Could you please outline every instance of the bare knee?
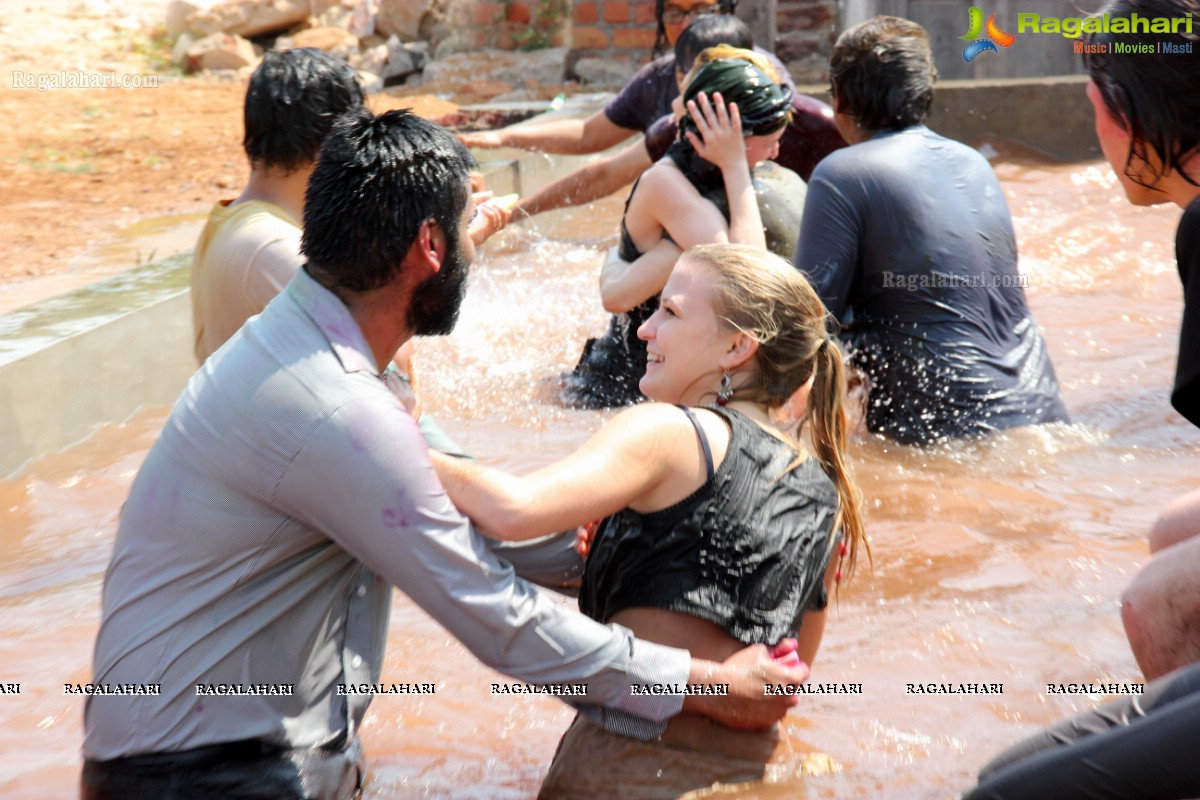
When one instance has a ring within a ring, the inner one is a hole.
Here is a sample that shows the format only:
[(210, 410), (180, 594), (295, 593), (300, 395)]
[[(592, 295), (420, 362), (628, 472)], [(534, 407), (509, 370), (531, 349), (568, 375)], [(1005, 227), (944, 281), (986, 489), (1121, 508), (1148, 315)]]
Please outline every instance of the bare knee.
[(1142, 571), (1135, 576), (1133, 581), (1121, 595), (1121, 617), (1126, 636), (1134, 655), (1146, 678), (1150, 679), (1147, 661), (1153, 661), (1152, 645), (1158, 639), (1153, 630), (1155, 621), (1162, 618), (1163, 612), (1152, 580), (1147, 579), (1146, 572)]
[(1200, 489), (1178, 497), (1170, 502), (1155, 522), (1149, 534), (1150, 550), (1155, 553), (1200, 535)]
[(1147, 680), (1152, 680), (1177, 668), (1200, 659), (1200, 571), (1200, 538), (1179, 544), (1170, 554), (1154, 557), (1131, 583), (1122, 596), (1122, 621), (1133, 653)]

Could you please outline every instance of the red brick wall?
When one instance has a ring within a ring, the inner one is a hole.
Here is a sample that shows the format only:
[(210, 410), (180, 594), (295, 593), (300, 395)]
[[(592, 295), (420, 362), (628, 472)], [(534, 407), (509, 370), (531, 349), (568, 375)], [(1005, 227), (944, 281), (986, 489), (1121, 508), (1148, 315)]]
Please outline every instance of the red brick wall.
[(631, 69), (647, 61), (655, 40), (655, 0), (573, 0), (573, 12), (570, 42), (571, 52), (569, 61), (572, 65), (581, 58), (598, 58), (629, 64)]
[[(551, 46), (569, 46), (568, 72), (580, 58), (598, 58), (627, 65), (630, 71), (648, 60), (655, 39), (654, 0), (490, 0), (474, 0), (470, 5), (470, 20), (462, 20), (471, 30), (462, 32), (471, 46), (513, 49), (530, 43), (531, 38)], [(776, 0), (776, 19), (777, 35), (773, 48), (799, 83), (818, 83), (826, 80), (828, 59), (836, 34), (837, 0)], [(542, 11), (557, 4), (569, 12), (551, 22)]]
[(464, 43), (475, 48), (491, 48), (511, 50), (532, 45), (556, 47), (568, 46), (571, 23), (566, 17), (546, 19), (541, 13), (552, 0), (474, 0), (469, 6), (469, 18), (465, 19), (460, 12), (457, 23), (460, 28), (458, 34), (464, 38)]

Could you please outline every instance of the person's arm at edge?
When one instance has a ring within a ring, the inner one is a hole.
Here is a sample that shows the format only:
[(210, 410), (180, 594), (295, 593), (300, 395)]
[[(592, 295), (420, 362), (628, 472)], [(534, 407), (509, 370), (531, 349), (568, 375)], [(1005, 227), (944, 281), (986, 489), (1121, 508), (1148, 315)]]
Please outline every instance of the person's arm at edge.
[(618, 153), (583, 166), (565, 176), (546, 185), (533, 194), (522, 199), (517, 205), (516, 210), (530, 216), (556, 209), (584, 204), (607, 196), (636, 180), (651, 164), (643, 142), (639, 140)]
[[(603, 626), (549, 600), (514, 575), (511, 567), (493, 556), (450, 502), (437, 479), (414, 421), (393, 402), (359, 396), (331, 413), (315, 430), (289, 464), (273, 498), (277, 508), (313, 529), (325, 532), (349, 553), (406, 594), (466, 646), (484, 664), (531, 684), (588, 683), (586, 703), (650, 723), (636, 734), (647, 739), (659, 734), (666, 720), (685, 707), (736, 727), (764, 728), (776, 723), (799, 698), (764, 696), (764, 684), (801, 684), (807, 677), (807, 668), (788, 669), (774, 662), (763, 644), (747, 647), (722, 663), (695, 660), (685, 651), (638, 639), (621, 626)], [(684, 683), (729, 683), (729, 697), (634, 696), (631, 686), (646, 683)]]
[(471, 221), (468, 227), (468, 232), (473, 243), (476, 247), (480, 247), (493, 235), (507, 226), (512, 216), (512, 210), (496, 202), (490, 189), (473, 193), (473, 198), (476, 205), (476, 215)]
[(509, 147), (550, 153), (579, 155), (603, 151), (632, 136), (638, 132), (615, 125), (602, 110), (593, 114), (585, 120), (573, 119), (550, 120), (539, 124), (525, 124), (493, 130), (458, 134), (459, 140), (469, 148), (490, 148)]

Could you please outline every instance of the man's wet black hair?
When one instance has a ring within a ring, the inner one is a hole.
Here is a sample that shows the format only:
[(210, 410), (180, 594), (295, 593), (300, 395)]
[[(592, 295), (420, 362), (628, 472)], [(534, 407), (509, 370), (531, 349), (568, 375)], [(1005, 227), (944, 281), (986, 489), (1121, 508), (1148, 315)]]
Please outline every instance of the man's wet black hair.
[(250, 78), (244, 106), (244, 149), (252, 164), (261, 168), (275, 168), (291, 173), (314, 160), (338, 115), (364, 104), (364, 94), (356, 73), (345, 63), (322, 51), (311, 48), (301, 48), (280, 53), (268, 52)]
[(395, 276), (424, 222), (432, 219), (453, 240), (469, 199), (468, 171), (476, 164), (467, 149), (449, 132), (405, 109), (389, 111), (377, 116), (361, 106), (339, 117), (323, 146), (306, 190), (302, 247), (311, 275), (325, 285), (364, 292), (385, 286)]
[[(1083, 63), (1113, 118), (1131, 135), (1132, 145), (1125, 167), (1126, 176), (1145, 187), (1143, 168), (1132, 169), (1135, 158), (1144, 163), (1152, 181), (1175, 169), (1191, 184), (1200, 186), (1200, 169), (1194, 167), (1191, 175), (1180, 166), (1200, 149), (1200, 70), (1194, 52), (1200, 49), (1200, 0), (1117, 0), (1100, 11), (1112, 19), (1127, 18), (1136, 13), (1144, 19), (1191, 17), (1194, 33), (1087, 33), (1085, 41), (1092, 45), (1104, 45), (1105, 53), (1084, 53)], [(1191, 43), (1192, 55), (1166, 54), (1158, 55), (1114, 54), (1114, 44), (1118, 42), (1133, 46), (1148, 45), (1157, 53), (1160, 42), (1182, 45)], [(1160, 165), (1157, 169), (1147, 158), (1152, 151)]]
[[(663, 18), (667, 0), (655, 0), (655, 16), (657, 24), (656, 37), (651, 56), (655, 58), (662, 55), (668, 43), (665, 25)], [(739, 0), (718, 0), (723, 15), (731, 15), (735, 14)]]
[(917, 23), (898, 17), (878, 16), (858, 24), (838, 36), (831, 55), (830, 67), (835, 109), (848, 113), (865, 130), (901, 129), (922, 123), (931, 109), (934, 85), (937, 76), (927, 32)]
[(700, 52), (711, 47), (723, 44), (742, 49), (750, 49), (754, 46), (751, 32), (747, 25), (735, 16), (725, 14), (700, 17), (683, 31), (677, 40), (674, 49), (676, 69), (685, 74), (690, 70)]

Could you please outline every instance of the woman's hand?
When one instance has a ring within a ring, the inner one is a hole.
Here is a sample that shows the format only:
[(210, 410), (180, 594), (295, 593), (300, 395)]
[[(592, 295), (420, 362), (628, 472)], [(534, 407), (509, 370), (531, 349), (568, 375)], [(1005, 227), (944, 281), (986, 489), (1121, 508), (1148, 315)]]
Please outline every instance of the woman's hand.
[(580, 557), (586, 558), (590, 550), (593, 541), (600, 525), (601, 520), (594, 520), (587, 524), (578, 528), (576, 534), (575, 550)]
[(468, 148), (490, 149), (504, 146), (500, 135), (493, 131), (478, 131), (472, 132), (460, 133), (456, 135), (460, 142)]
[(729, 210), (728, 241), (762, 248), (766, 247), (765, 234), (746, 155), (746, 144), (743, 137), (739, 110), (734, 102), (726, 106), (720, 93), (713, 93), (714, 103), (710, 103), (704, 93), (698, 93), (695, 99), (688, 103), (689, 113), (703, 137), (703, 142), (690, 131), (686, 134), (699, 155), (720, 168), (724, 181)]
[(474, 194), (473, 198), (476, 204), (477, 215), (469, 224), (468, 231), (471, 238), (476, 247), (480, 246), (492, 235), (505, 227), (510, 222), (512, 210), (494, 201), (491, 190)]
[(701, 92), (687, 103), (689, 114), (699, 132), (699, 137), (691, 131), (685, 133), (699, 156), (719, 167), (723, 172), (733, 169), (748, 170), (744, 140), (739, 111), (735, 102), (726, 106), (720, 93), (715, 93), (711, 102), (705, 93)]

